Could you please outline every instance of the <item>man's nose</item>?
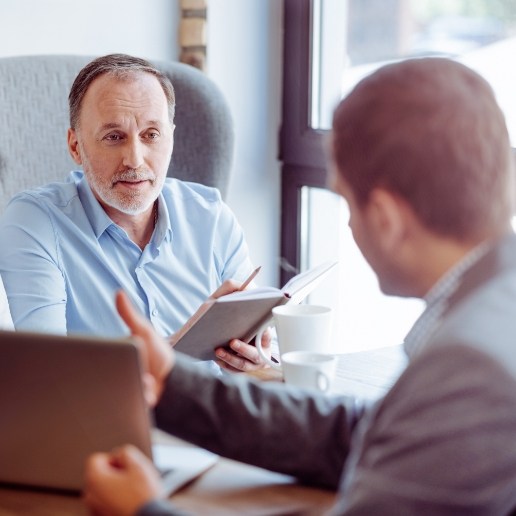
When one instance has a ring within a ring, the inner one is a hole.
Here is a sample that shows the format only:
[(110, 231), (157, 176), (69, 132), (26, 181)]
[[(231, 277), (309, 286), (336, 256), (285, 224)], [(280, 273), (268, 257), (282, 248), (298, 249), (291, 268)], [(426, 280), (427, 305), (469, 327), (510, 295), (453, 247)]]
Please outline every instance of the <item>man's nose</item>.
[(132, 169), (137, 169), (143, 165), (143, 158), (144, 152), (143, 145), (137, 137), (133, 139), (129, 139), (124, 147), (123, 164), (126, 167)]

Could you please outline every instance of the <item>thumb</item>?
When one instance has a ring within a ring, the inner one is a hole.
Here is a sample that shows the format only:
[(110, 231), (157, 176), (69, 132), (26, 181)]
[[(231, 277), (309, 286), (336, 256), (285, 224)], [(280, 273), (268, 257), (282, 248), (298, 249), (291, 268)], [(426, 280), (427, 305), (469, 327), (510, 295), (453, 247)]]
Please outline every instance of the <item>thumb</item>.
[(109, 457), (111, 465), (119, 469), (128, 469), (137, 461), (139, 450), (131, 444), (127, 444), (122, 446), (121, 446), (114, 449), (110, 452)]
[(128, 297), (123, 291), (118, 291), (116, 295), (116, 304), (118, 312), (131, 331), (132, 335), (142, 342), (144, 346), (140, 346), (143, 356), (143, 362), (149, 373), (155, 377), (157, 383), (160, 383), (173, 367), (174, 363), (174, 359), (173, 352), (168, 342), (167, 342), (157, 334), (150, 321), (135, 309)]
[(124, 291), (120, 290), (116, 294), (116, 305), (118, 312), (130, 330), (132, 335), (141, 337), (144, 340), (149, 338), (153, 333), (153, 329), (150, 323), (140, 312), (136, 310), (134, 306), (130, 301), (127, 295)]
[(144, 374), (142, 378), (144, 395), (146, 403), (151, 407), (155, 407), (158, 401), (160, 387), (157, 382), (155, 377), (150, 374)]

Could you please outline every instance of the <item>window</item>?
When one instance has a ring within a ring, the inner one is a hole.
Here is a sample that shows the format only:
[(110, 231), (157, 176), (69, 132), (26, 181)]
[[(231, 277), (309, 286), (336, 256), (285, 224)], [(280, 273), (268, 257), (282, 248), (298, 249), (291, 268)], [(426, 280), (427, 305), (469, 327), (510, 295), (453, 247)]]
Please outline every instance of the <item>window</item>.
[(331, 125), (331, 114), (335, 105), (361, 78), (387, 62), (410, 57), (441, 56), (453, 58), (463, 62), (483, 75), (493, 86), (503, 107), (508, 115), (512, 132), (516, 137), (514, 89), (516, 77), (511, 67), (504, 64), (510, 62), (516, 50), (516, 3), (511, 0), (312, 0), (311, 5), (310, 30), (311, 34), (311, 63), (310, 67), (311, 97), (311, 128), (328, 129)]
[(282, 177), (282, 282), (286, 281), (296, 270), (303, 270), (324, 260), (334, 258), (340, 261), (338, 276), (311, 295), (309, 302), (330, 304), (336, 308), (335, 335), (341, 353), (400, 343), (422, 308), (421, 301), (389, 297), (380, 294), (375, 277), (356, 248), (347, 225), (347, 207), (339, 197), (326, 189), (325, 164), (322, 141), (329, 127), (334, 107), (360, 79), (383, 64), (408, 57), (445, 56), (459, 60), (481, 73), (490, 82), (505, 113), (512, 141), (516, 141), (516, 75), (508, 65), (516, 51), (516, 3), (511, 0), (285, 0), (284, 91), (281, 141)]

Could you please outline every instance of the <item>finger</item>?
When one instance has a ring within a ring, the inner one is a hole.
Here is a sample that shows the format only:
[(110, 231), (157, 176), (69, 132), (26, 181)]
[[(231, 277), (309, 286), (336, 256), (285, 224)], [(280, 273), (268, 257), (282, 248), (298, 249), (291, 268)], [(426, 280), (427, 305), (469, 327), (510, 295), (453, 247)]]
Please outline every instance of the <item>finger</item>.
[(144, 373), (142, 377), (144, 396), (147, 405), (151, 407), (155, 407), (158, 401), (158, 395), (159, 387), (156, 381), (155, 377), (148, 373)]
[(148, 354), (142, 334), (145, 331), (142, 329), (146, 321), (142, 321), (143, 317), (138, 313), (124, 291), (121, 290), (116, 293), (115, 301), (118, 312), (128, 327), (140, 352), (140, 356), (143, 370), (148, 372), (149, 368), (149, 363)]
[(118, 452), (120, 457), (124, 462), (126, 471), (135, 478), (139, 478), (146, 484), (152, 487), (154, 494), (161, 493), (163, 487), (161, 483), (161, 478), (155, 466), (149, 457), (146, 455), (138, 448), (133, 445), (124, 445)]
[(254, 345), (250, 345), (243, 342), (237, 339), (232, 339), (229, 344), (231, 349), (236, 353), (242, 357), (253, 363), (258, 365), (264, 363), (257, 349)]
[(116, 458), (119, 463), (128, 468), (135, 466), (144, 465), (151, 465), (150, 459), (137, 447), (131, 444), (126, 444), (117, 448), (112, 451), (111, 455)]
[(124, 291), (120, 290), (116, 294), (116, 305), (118, 312), (130, 330), (132, 334), (144, 338), (144, 340), (153, 334), (153, 328), (149, 321), (140, 313), (135, 308)]
[(85, 464), (85, 482), (87, 483), (91, 480), (95, 478), (100, 474), (104, 474), (105, 470), (109, 468), (110, 460), (110, 454), (104, 453), (95, 453), (87, 457)]
[(210, 295), (210, 298), (216, 299), (217, 298), (234, 292), (239, 290), (241, 283), (237, 282), (233, 280), (225, 280), (217, 290)]
[(255, 348), (235, 339), (230, 342), (231, 349), (237, 353), (234, 353), (223, 348), (218, 348), (216, 351), (216, 356), (226, 364), (240, 371), (251, 371), (263, 368), (264, 367), (264, 363)]
[(127, 467), (131, 462), (130, 452), (128, 451), (132, 445), (124, 444), (126, 445), (119, 446), (115, 448), (111, 451), (109, 455), (111, 464), (116, 467), (121, 469)]
[(222, 363), (221, 365), (225, 368), (231, 370), (244, 371), (248, 371), (252, 370), (252, 365), (249, 361), (242, 357), (236, 355), (222, 348), (216, 350), (216, 355)]
[(122, 291), (118, 291), (116, 295), (116, 305), (120, 315), (129, 328), (133, 336), (140, 338), (144, 345), (139, 347), (142, 351), (144, 364), (152, 375), (158, 377), (157, 380), (164, 378), (172, 368), (174, 363), (173, 352), (168, 343), (157, 334), (152, 325), (147, 319), (134, 308), (127, 295)]
[(119, 453), (129, 462), (135, 462), (145, 455), (141, 452), (139, 448), (131, 444), (127, 444), (119, 448)]
[(267, 330), (262, 334), (262, 338), (261, 342), (262, 348), (270, 348), (272, 343), (272, 335), (270, 331), (271, 330)]
[(103, 490), (107, 480), (108, 480), (113, 469), (110, 463), (110, 454), (102, 453), (95, 453), (88, 457), (85, 464), (84, 475), (84, 480), (83, 497), (86, 503), (96, 514), (100, 514), (101, 505), (99, 496)]

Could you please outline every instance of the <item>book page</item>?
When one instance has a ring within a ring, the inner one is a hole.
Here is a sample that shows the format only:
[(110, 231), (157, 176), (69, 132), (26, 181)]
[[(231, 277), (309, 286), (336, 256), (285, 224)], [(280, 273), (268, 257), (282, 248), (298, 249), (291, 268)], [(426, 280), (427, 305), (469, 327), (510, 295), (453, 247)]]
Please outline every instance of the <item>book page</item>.
[(290, 299), (289, 303), (295, 304), (300, 302), (322, 281), (338, 262), (334, 261), (328, 261), (295, 276), (289, 280), (281, 290), (286, 295), (291, 298)]
[(241, 291), (237, 291), (220, 297), (216, 300), (219, 302), (226, 302), (249, 299), (259, 299), (277, 297), (282, 294), (282, 291), (274, 287), (258, 287)]

